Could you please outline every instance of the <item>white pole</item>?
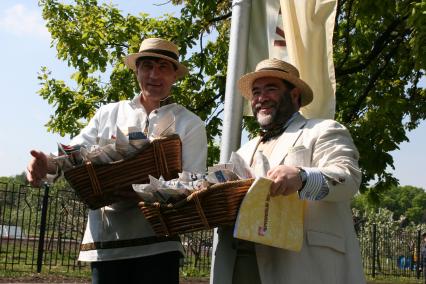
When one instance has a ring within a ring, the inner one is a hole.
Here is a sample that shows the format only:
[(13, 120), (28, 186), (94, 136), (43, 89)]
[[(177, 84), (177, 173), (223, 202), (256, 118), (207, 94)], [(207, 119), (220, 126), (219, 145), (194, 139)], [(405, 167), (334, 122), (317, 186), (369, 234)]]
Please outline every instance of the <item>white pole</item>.
[(224, 114), (220, 154), (220, 162), (223, 163), (227, 162), (232, 152), (239, 148), (241, 139), (242, 122), (243, 102), (242, 96), (238, 94), (237, 85), (237, 81), (245, 71), (247, 56), (250, 12), (251, 0), (235, 0), (233, 1), (229, 51), (226, 84), (224, 107)]
[[(224, 114), (220, 155), (220, 162), (224, 163), (228, 161), (231, 153), (239, 148), (241, 140), (243, 104), (243, 98), (238, 93), (236, 82), (245, 71), (247, 56), (251, 0), (234, 0), (232, 6), (232, 14), (230, 38), (225, 96), (224, 109)], [(221, 234), (218, 234), (218, 228), (214, 230), (212, 258), (211, 266), (210, 283), (230, 284), (232, 277), (232, 271), (235, 255), (229, 249), (232, 245), (232, 229), (219, 228)], [(216, 255), (222, 261), (215, 263)]]

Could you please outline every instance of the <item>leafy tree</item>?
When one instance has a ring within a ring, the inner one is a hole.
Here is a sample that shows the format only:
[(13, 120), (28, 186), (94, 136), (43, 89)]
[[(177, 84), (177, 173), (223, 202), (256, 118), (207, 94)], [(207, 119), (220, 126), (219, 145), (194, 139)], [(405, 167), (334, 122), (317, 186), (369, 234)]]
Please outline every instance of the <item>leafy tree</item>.
[(352, 204), (361, 214), (365, 214), (368, 212), (377, 212), (381, 209), (386, 209), (393, 213), (393, 220), (399, 220), (404, 221), (402, 225), (410, 223), (417, 224), (422, 224), (426, 223), (426, 193), (424, 189), (410, 186), (393, 186), (384, 194), (380, 194), (380, 200), (378, 204), (371, 204), (366, 195), (359, 195), (355, 197)]
[[(43, 67), (39, 75), (42, 86), (39, 92), (42, 97), (55, 107), (55, 112), (47, 124), (48, 131), (74, 135), (82, 128), (101, 104), (132, 97), (138, 90), (134, 76), (123, 64), (122, 57), (138, 50), (141, 39), (152, 36), (158, 36), (172, 40), (180, 46), (182, 58), (191, 70), (191, 75), (178, 83), (173, 91), (176, 100), (190, 109), (206, 121), (209, 141), (209, 164), (218, 160), (217, 144), (212, 141), (220, 135), (221, 119), (219, 115), (223, 109), (231, 11), (231, 0), (172, 0), (171, 5), (181, 4), (180, 17), (168, 15), (155, 19), (144, 13), (137, 15), (123, 15), (115, 6), (106, 4), (98, 5), (97, 0), (75, 0), (74, 4), (63, 4), (56, 0), (39, 0), (47, 26), (52, 36), (52, 46), (56, 47), (58, 58), (65, 61), (76, 70), (72, 76), (75, 83), (73, 89), (63, 81), (54, 78), (49, 70)], [(364, 175), (362, 191), (368, 193), (369, 199), (377, 202), (381, 193), (391, 186), (397, 184), (397, 180), (386, 168), (394, 166), (390, 152), (397, 149), (400, 143), (408, 140), (406, 133), (416, 128), (426, 115), (426, 92), (419, 84), (425, 73), (426, 55), (423, 51), (426, 41), (426, 0), (388, 0), (378, 1), (340, 0), (338, 4), (334, 37), (334, 58), (336, 71), (337, 89), (336, 97), (337, 101), (336, 118), (350, 129), (361, 155), (360, 164)], [(244, 126), (254, 134), (255, 126), (252, 119), (244, 119)], [(377, 181), (374, 187), (367, 188), (367, 184), (373, 180)]]
[(426, 214), (426, 193), (423, 189), (410, 186), (404, 186), (402, 187), (393, 187), (381, 196), (380, 206), (388, 209), (393, 212), (395, 217), (398, 218), (403, 215), (407, 217), (407, 220), (417, 224), (424, 223), (426, 222), (425, 216)]
[(0, 177), (0, 181), (1, 183), (10, 184), (16, 183), (14, 184), (20, 184), (24, 185), (27, 184), (26, 174), (27, 173), (23, 172), (21, 174), (13, 176), (5, 177), (7, 176)]
[(334, 41), (335, 62), (337, 86), (337, 105), (336, 118), (350, 128), (361, 155), (360, 164), (363, 170), (364, 184), (375, 178), (379, 181), (369, 190), (370, 198), (377, 201), (380, 193), (396, 183), (396, 179), (385, 170), (389, 166), (393, 167), (393, 159), (389, 152), (397, 149), (400, 142), (407, 141), (406, 132), (416, 128), (421, 120), (425, 120), (426, 100), (425, 88), (419, 88), (419, 82), (424, 75), (426, 57), (421, 47), (425, 44), (426, 30), (424, 13), (426, 8), (426, 1), (393, 1), (387, 0), (378, 2), (346, 0), (339, 1)]

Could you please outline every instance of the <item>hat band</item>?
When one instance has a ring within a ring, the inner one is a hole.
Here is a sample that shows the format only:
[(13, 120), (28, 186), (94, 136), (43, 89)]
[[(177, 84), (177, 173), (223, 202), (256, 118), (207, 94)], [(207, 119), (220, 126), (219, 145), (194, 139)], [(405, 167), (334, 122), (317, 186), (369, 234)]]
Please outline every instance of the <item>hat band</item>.
[(274, 71), (278, 71), (282, 72), (289, 73), (288, 71), (282, 69), (276, 68), (271, 68), (267, 67), (269, 68), (262, 68), (256, 71), (260, 71), (264, 70), (269, 71), (267, 70)]
[(173, 52), (165, 50), (157, 49), (147, 49), (139, 52), (144, 52), (155, 53), (169, 57), (177, 61), (178, 61), (178, 56)]

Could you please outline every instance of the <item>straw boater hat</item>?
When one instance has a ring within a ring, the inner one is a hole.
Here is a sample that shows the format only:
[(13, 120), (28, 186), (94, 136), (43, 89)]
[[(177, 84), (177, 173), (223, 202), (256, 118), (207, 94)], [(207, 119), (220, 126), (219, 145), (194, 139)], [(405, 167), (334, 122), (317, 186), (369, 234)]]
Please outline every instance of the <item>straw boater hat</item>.
[(173, 43), (169, 41), (163, 39), (157, 38), (149, 38), (142, 41), (140, 48), (138, 53), (130, 54), (124, 58), (125, 65), (136, 72), (136, 60), (141, 57), (155, 57), (165, 59), (170, 61), (176, 66), (177, 70), (177, 79), (184, 77), (188, 72), (188, 68), (179, 62), (179, 56), (178, 47)]
[(252, 97), (252, 86), (254, 81), (259, 78), (266, 77), (274, 77), (283, 79), (301, 90), (301, 106), (305, 106), (311, 102), (313, 98), (313, 94), (312, 90), (304, 81), (300, 79), (299, 72), (296, 67), (288, 63), (281, 60), (275, 59), (267, 59), (258, 63), (254, 72), (249, 73), (244, 75), (239, 79), (238, 83), (238, 87), (242, 95), (250, 101)]

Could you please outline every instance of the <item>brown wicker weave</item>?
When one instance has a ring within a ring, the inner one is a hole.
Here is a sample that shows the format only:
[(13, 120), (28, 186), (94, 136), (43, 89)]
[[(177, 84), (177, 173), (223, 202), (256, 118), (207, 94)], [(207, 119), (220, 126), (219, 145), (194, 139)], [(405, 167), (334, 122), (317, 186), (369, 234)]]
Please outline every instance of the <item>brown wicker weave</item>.
[(178, 177), (178, 173), (182, 172), (182, 161), (181, 156), (182, 144), (178, 134), (154, 140), (141, 152), (134, 156), (128, 159), (104, 165), (94, 165), (89, 162), (83, 165), (64, 172), (65, 177), (82, 201), (88, 205), (90, 209), (96, 209), (113, 203), (122, 200), (125, 193), (133, 194), (132, 184), (149, 183), (149, 174), (157, 178), (161, 176), (168, 180)]
[(235, 221), (242, 200), (254, 179), (247, 179), (212, 185), (205, 189), (199, 190), (194, 192), (185, 199), (174, 204), (167, 204), (140, 202), (139, 206), (146, 218), (150, 223), (153, 229), (158, 236), (169, 236), (177, 234), (186, 233), (213, 228), (218, 226), (233, 225)]

